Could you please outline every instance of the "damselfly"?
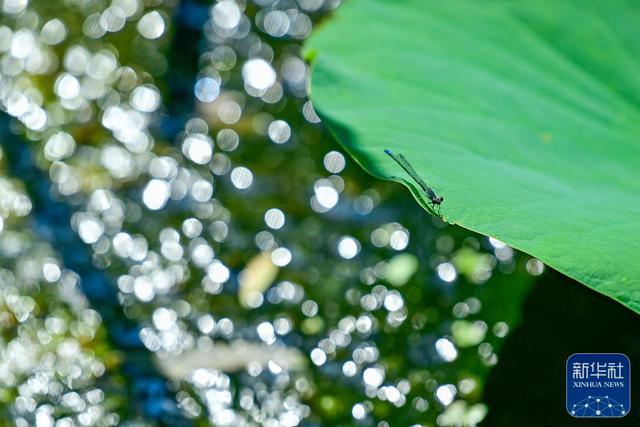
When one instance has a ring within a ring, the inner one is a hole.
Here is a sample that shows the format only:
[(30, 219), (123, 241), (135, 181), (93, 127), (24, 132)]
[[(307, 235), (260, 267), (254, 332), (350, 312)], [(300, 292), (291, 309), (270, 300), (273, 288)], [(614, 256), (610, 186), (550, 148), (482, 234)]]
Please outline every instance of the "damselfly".
[(422, 179), (404, 156), (400, 153), (396, 154), (388, 149), (384, 149), (385, 153), (389, 155), (393, 160), (401, 166), (422, 189), (425, 193), (429, 200), (433, 205), (439, 205), (443, 202), (444, 198), (440, 196), (437, 196), (433, 189), (428, 186)]

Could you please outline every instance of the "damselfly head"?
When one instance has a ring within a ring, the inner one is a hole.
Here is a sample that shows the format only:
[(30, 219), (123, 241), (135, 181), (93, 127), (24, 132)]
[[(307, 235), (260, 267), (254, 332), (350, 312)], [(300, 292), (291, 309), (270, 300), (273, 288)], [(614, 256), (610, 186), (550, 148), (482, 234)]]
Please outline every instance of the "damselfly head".
[(392, 154), (391, 150), (387, 149), (384, 149), (384, 152), (388, 155), (392, 155)]
[(444, 198), (440, 196), (435, 196), (437, 197), (432, 197), (431, 200), (433, 204), (439, 205), (443, 202)]

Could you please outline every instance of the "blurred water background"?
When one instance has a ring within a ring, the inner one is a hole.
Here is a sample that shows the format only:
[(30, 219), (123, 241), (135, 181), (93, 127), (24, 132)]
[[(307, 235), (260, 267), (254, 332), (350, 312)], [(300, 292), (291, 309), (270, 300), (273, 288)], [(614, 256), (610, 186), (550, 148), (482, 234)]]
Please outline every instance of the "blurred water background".
[(299, 55), (304, 38), (339, 6), (339, 0), (110, 0), (3, 0), (0, 27), (0, 146), (0, 420), (8, 425), (48, 427), (131, 425), (295, 426), (300, 425), (475, 425), (485, 418), (488, 408), (481, 397), (488, 370), (499, 362), (497, 351), (519, 320), (521, 302), (535, 277), (543, 273), (544, 265), (502, 243), (443, 223), (422, 211), (403, 187), (366, 176), (324, 129), (308, 98), (309, 67)]

